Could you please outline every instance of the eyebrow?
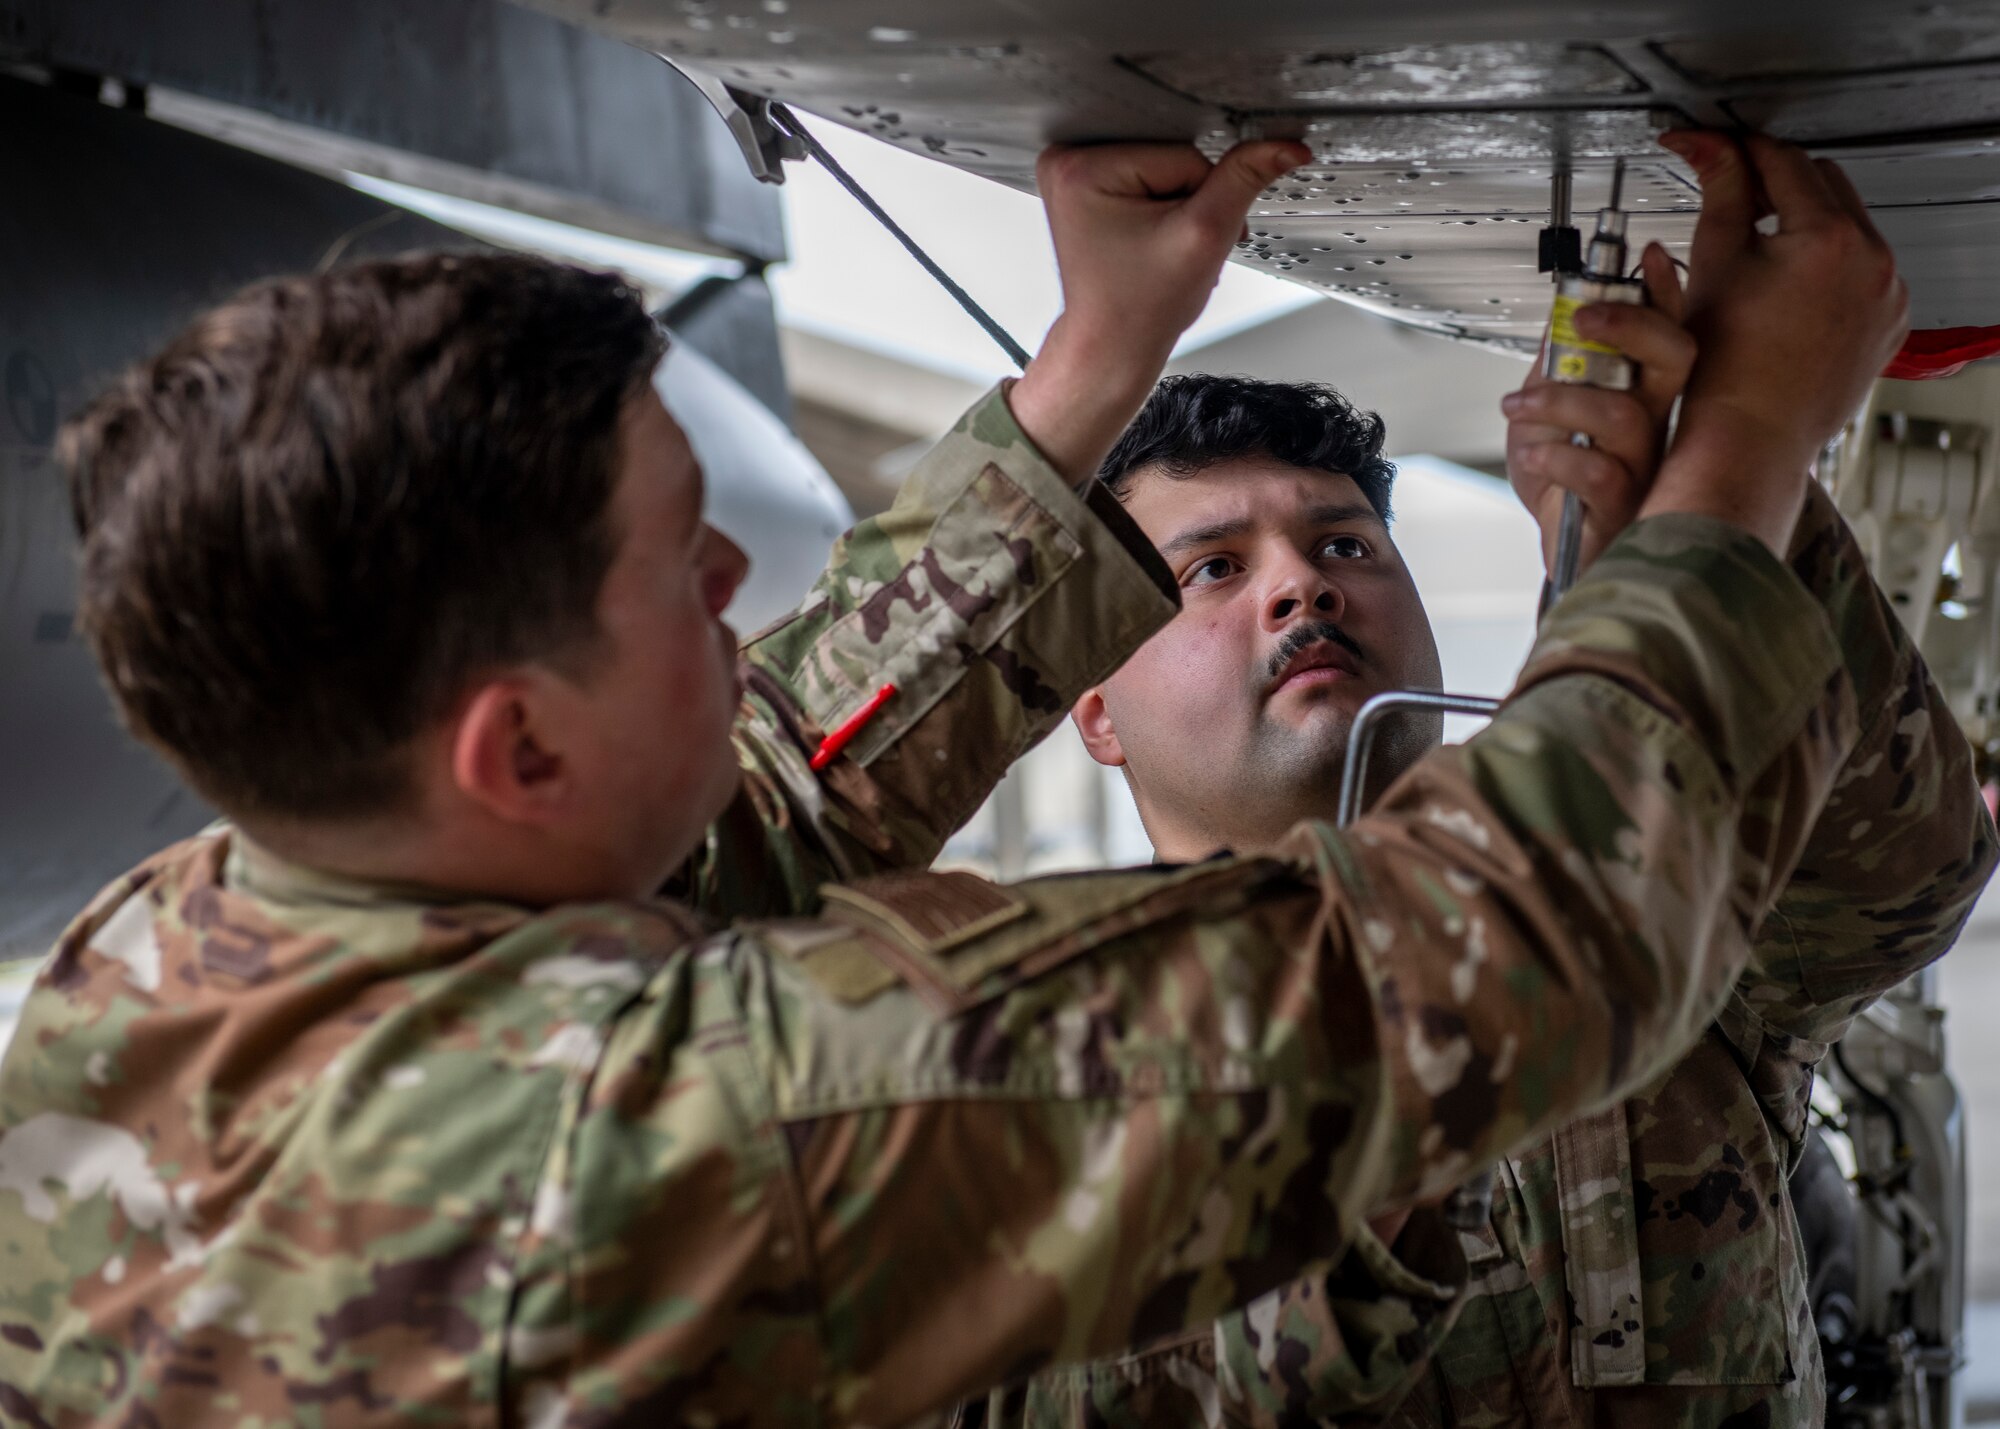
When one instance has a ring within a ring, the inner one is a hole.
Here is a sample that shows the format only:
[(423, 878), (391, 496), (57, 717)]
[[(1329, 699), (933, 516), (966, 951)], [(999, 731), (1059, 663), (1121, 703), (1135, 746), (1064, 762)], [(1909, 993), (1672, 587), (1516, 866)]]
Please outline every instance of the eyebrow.
[(1164, 557), (1171, 557), (1201, 546), (1245, 534), (1251, 529), (1252, 524), (1248, 519), (1238, 518), (1190, 528), (1179, 533), (1160, 545), (1159, 552)]
[[(1228, 540), (1248, 533), (1254, 524), (1246, 518), (1235, 518), (1190, 528), (1178, 533), (1159, 546), (1160, 555), (1168, 558), (1215, 542)], [(1365, 502), (1336, 502), (1308, 507), (1303, 514), (1306, 523), (1317, 527), (1361, 520), (1382, 524), (1380, 516)]]

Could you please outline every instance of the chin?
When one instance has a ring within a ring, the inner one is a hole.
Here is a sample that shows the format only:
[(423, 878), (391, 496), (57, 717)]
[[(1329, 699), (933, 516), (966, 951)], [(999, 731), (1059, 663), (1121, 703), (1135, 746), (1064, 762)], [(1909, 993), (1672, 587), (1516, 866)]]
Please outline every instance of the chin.
[(1356, 710), (1367, 695), (1363, 694), (1351, 700), (1330, 689), (1323, 695), (1300, 706), (1293, 718), (1285, 722), (1296, 731), (1339, 745), (1344, 745)]

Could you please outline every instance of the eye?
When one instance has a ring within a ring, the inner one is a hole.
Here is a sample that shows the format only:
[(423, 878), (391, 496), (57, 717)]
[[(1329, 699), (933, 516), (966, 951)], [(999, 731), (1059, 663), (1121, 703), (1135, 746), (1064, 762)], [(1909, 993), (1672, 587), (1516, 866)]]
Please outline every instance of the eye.
[(1320, 555), (1338, 560), (1358, 559), (1364, 558), (1370, 554), (1368, 546), (1361, 538), (1350, 535), (1339, 535), (1327, 539), (1320, 548)]
[(1234, 562), (1228, 556), (1214, 556), (1203, 560), (1191, 568), (1184, 580), (1185, 585), (1203, 585), (1217, 582), (1232, 574), (1234, 569)]

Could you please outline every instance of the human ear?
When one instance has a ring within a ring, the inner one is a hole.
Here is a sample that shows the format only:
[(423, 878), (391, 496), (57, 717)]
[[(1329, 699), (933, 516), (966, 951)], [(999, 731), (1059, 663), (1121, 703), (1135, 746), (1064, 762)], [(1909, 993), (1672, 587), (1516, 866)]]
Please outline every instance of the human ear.
[(545, 822), (573, 796), (572, 771), (549, 734), (554, 723), (539, 686), (529, 677), (495, 680), (477, 689), (459, 713), (451, 738), (452, 779), (460, 793), (504, 821), (533, 824)]
[(1107, 767), (1124, 767), (1126, 760), (1100, 687), (1089, 688), (1079, 699), (1072, 710), (1071, 717), (1082, 738), (1087, 751), (1096, 762)]

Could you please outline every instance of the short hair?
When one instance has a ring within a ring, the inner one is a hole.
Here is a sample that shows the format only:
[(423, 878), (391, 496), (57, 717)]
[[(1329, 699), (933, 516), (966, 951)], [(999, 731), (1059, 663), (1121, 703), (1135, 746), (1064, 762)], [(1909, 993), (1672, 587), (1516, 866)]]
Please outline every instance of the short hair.
[(1359, 410), (1336, 390), (1322, 384), (1269, 382), (1239, 376), (1189, 374), (1164, 377), (1101, 466), (1099, 477), (1120, 499), (1124, 499), (1132, 472), (1152, 466), (1173, 477), (1186, 478), (1223, 462), (1261, 455), (1292, 466), (1347, 475), (1386, 523), (1390, 518), (1395, 466), (1381, 455), (1387, 429), (1378, 414)]
[(611, 517), (622, 410), (656, 368), (665, 338), (622, 278), (519, 255), (428, 253), (255, 284), (202, 316), (67, 423), (57, 442), (82, 549), (78, 619), (127, 728), (166, 756), (201, 795), (228, 814), (323, 819), (392, 812), (413, 795), (410, 744), (483, 673), (528, 660), (586, 663), (595, 650), (596, 600), (618, 544)]

